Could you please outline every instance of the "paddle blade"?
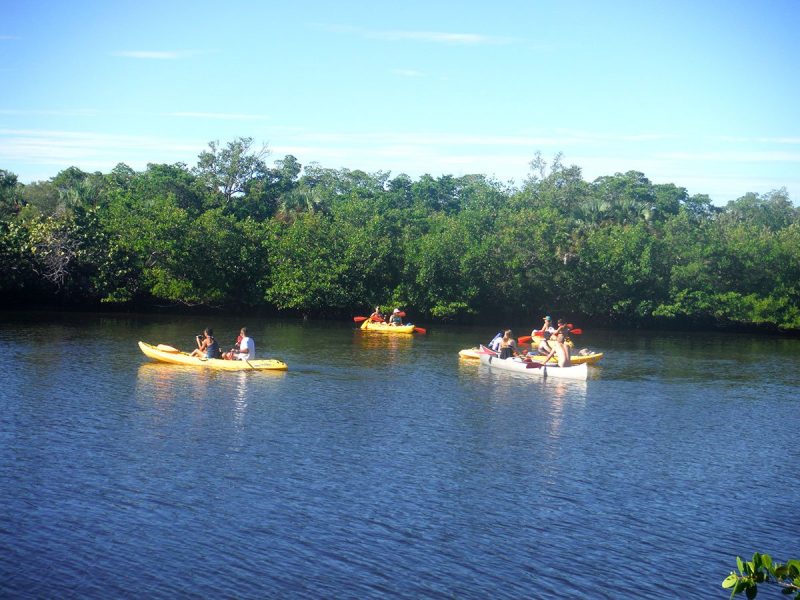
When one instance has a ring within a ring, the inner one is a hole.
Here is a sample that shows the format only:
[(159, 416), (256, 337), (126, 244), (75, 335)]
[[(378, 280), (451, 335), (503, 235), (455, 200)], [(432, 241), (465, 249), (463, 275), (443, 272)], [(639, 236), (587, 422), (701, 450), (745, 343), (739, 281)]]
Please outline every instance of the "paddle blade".
[(370, 317), (373, 322), (383, 322), (383, 319), (380, 317), (376, 315), (374, 315)]
[(401, 318), (405, 318), (406, 317), (406, 313), (403, 311), (401, 311), (398, 313)]
[(427, 333), (426, 329), (419, 327), (414, 327), (414, 331), (421, 334), (425, 334)]
[(363, 321), (367, 320), (367, 317), (361, 316), (357, 316), (353, 318), (354, 322), (359, 323), (363, 322)]
[(570, 332), (572, 334), (579, 335), (583, 333), (583, 332), (581, 328), (574, 328), (576, 329), (571, 329)]
[(155, 347), (159, 350), (164, 352), (175, 353), (180, 353), (180, 350), (177, 349), (171, 346), (163, 344), (159, 344)]
[(519, 344), (528, 343), (532, 342), (532, 337), (530, 336), (520, 336), (517, 340)]

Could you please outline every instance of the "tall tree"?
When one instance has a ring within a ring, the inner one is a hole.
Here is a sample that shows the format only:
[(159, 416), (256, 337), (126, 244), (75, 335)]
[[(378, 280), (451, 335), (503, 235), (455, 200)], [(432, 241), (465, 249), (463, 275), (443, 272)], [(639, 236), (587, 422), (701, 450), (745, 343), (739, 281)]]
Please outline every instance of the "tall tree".
[(224, 147), (220, 147), (218, 141), (209, 142), (209, 150), (201, 152), (198, 157), (198, 163), (193, 172), (211, 189), (221, 194), (223, 206), (230, 204), (233, 198), (244, 195), (253, 181), (266, 176), (267, 170), (264, 160), (270, 152), (265, 144), (256, 150), (253, 145), (253, 138), (247, 137), (241, 137), (229, 143)]
[(22, 203), (20, 193), (20, 186), (16, 175), (8, 171), (0, 169), (0, 220), (7, 220), (17, 215), (22, 207)]

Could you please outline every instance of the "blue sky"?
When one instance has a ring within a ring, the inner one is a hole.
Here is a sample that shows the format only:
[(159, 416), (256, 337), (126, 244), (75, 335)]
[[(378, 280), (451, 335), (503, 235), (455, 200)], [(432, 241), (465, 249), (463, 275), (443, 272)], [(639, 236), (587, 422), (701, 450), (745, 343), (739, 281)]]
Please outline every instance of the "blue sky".
[(270, 162), (293, 153), (302, 164), (423, 175), (478, 173), (521, 184), (537, 151), (547, 159), (562, 151), (565, 163), (581, 166), (585, 180), (630, 170), (640, 170), (655, 183), (673, 183), (723, 204), (748, 192), (764, 193), (785, 186), (796, 205), (800, 199), (800, 4), (794, 1), (682, 1), (553, 2), (496, 0), (492, 2), (328, 2), (92, 1), (0, 0), (0, 168), (15, 172), (23, 183), (50, 178), (69, 166), (106, 173), (121, 161), (140, 171), (148, 162), (193, 164), (211, 139), (226, 142), (245, 135), (270, 146)]

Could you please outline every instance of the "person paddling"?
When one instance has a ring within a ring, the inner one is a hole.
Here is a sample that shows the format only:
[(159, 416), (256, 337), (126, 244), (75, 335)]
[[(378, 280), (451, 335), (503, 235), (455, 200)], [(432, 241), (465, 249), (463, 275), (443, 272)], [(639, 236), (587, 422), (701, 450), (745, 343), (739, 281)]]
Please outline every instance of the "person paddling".
[(248, 336), (246, 327), (241, 327), (240, 334), (241, 340), (239, 344), (239, 350), (235, 357), (238, 360), (251, 360), (255, 358), (255, 345), (253, 339)]
[(226, 360), (234, 360), (239, 351), (240, 344), (243, 336), (242, 337), (241, 332), (237, 337), (233, 348), (227, 352), (223, 353), (222, 357)]
[[(549, 315), (544, 317), (544, 321), (542, 326), (540, 330), (541, 332), (550, 333), (554, 333), (555, 329), (552, 324), (552, 320)], [(537, 331), (535, 329), (532, 333), (532, 337), (535, 337), (537, 335)]]
[(570, 328), (568, 324), (562, 319), (558, 319), (556, 328), (554, 333), (558, 335), (559, 334), (566, 335), (570, 333)]
[(380, 311), (380, 306), (376, 306), (375, 311), (371, 314), (369, 319), (374, 322), (382, 322), (384, 321), (384, 317), (382, 313)]
[(557, 334), (559, 335), (552, 336), (550, 342), (552, 346), (552, 350), (547, 355), (543, 362), (545, 364), (549, 361), (551, 357), (556, 356), (559, 367), (567, 367), (571, 366), (571, 359), (569, 346), (564, 341), (564, 334)]
[(252, 338), (248, 337), (246, 327), (242, 327), (233, 348), (229, 351), (223, 354), (223, 358), (227, 360), (250, 360), (254, 358), (255, 354), (255, 347)]

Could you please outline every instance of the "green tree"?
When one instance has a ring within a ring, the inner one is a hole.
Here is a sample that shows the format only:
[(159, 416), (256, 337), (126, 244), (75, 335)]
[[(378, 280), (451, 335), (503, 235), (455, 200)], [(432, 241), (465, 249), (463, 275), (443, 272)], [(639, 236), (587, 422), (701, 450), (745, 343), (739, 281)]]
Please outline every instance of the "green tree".
[(8, 171), (0, 169), (0, 221), (9, 220), (17, 215), (20, 211), (22, 207), (22, 201), (20, 193), (20, 186), (16, 175)]
[(776, 231), (784, 228), (797, 221), (800, 213), (790, 202), (786, 189), (782, 188), (761, 196), (753, 193), (749, 193), (734, 201), (729, 202), (720, 216), (720, 220), (726, 223), (754, 225), (765, 227), (772, 231)]
[(609, 225), (592, 231), (580, 245), (578, 257), (568, 275), (574, 286), (571, 298), (576, 309), (585, 314), (630, 319), (650, 318), (652, 311), (666, 296), (668, 270), (664, 255), (664, 244), (653, 235), (645, 224), (641, 222), (635, 225)]
[(218, 193), (221, 197), (223, 206), (230, 204), (234, 197), (240, 197), (244, 195), (253, 181), (265, 177), (268, 170), (264, 162), (269, 153), (267, 146), (263, 145), (258, 149), (253, 148), (253, 138), (247, 137), (241, 137), (228, 143), (224, 148), (220, 147), (218, 141), (209, 142), (209, 150), (200, 153), (194, 173), (209, 189)]

